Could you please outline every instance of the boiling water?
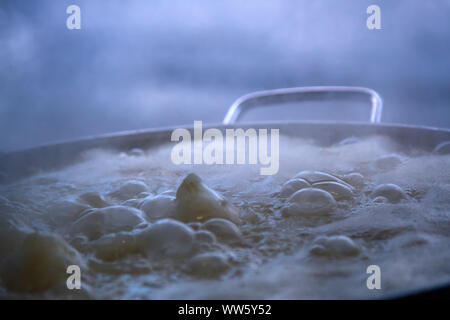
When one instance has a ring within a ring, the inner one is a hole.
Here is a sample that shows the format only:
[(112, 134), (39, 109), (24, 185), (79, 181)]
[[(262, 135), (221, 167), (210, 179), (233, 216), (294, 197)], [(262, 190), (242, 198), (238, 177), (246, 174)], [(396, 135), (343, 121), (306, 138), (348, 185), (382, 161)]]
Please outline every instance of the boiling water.
[[(280, 137), (280, 172), (274, 176), (260, 176), (258, 167), (240, 165), (220, 166), (175, 166), (170, 163), (170, 147), (126, 153), (95, 150), (85, 154), (83, 160), (63, 170), (41, 173), (13, 184), (0, 186), (0, 293), (2, 297), (87, 298), (177, 299), (202, 298), (271, 299), (384, 297), (405, 291), (419, 289), (450, 281), (450, 156), (438, 156), (415, 150), (403, 152), (388, 138), (372, 137), (324, 148), (311, 141)], [(201, 178), (203, 184), (221, 194), (209, 200), (223, 204), (220, 195), (228, 200), (228, 205), (238, 211), (239, 220), (225, 226), (221, 219), (216, 227), (203, 216), (195, 218), (195, 206), (203, 204), (190, 195), (177, 207), (176, 192), (185, 177), (192, 172)], [(339, 198), (339, 191), (325, 194), (334, 198), (303, 198), (299, 196), (283, 195), (282, 184), (303, 170), (327, 172), (352, 190), (350, 197)], [(80, 265), (82, 290), (67, 290), (67, 265)], [(299, 198), (300, 207), (307, 201), (331, 201), (332, 206), (319, 212), (310, 212), (289, 208)], [(366, 268), (375, 264), (381, 269), (381, 289), (368, 290)], [(180, 205), (194, 212), (193, 221), (175, 222)], [(394, 184), (400, 188), (400, 198), (395, 198), (395, 189), (377, 193), (377, 185)], [(347, 175), (356, 172), (364, 176), (352, 181)]]

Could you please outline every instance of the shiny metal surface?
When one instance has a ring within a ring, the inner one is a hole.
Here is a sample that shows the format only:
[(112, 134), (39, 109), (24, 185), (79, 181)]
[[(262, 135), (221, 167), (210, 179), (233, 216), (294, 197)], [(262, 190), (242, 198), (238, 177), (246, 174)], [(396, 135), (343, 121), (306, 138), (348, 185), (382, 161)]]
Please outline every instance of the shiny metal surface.
[(381, 122), (383, 103), (379, 94), (372, 89), (360, 87), (342, 86), (315, 86), (311, 87), (286, 88), (271, 90), (261, 91), (247, 94), (237, 99), (230, 107), (223, 121), (223, 124), (233, 124), (238, 121), (241, 116), (249, 110), (274, 104), (310, 101), (336, 100), (369, 102), (371, 106), (370, 123), (377, 123)]

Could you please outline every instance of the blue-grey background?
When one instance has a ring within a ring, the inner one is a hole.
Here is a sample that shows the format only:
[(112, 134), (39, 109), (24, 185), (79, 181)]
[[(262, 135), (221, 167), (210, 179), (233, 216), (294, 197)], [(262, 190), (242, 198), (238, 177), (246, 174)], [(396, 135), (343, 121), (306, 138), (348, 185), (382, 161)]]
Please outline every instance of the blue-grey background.
[[(385, 102), (384, 121), (450, 127), (450, 1), (315, 0), (244, 1), (176, 0), (123, 1), (77, 0), (30, 1), (0, 0), (0, 150), (16, 149), (49, 142), (114, 131), (185, 124), (198, 120), (219, 122), (234, 99), (250, 91), (283, 87), (318, 85), (352, 85), (372, 87), (381, 93)], [(366, 9), (371, 3), (381, 6), (382, 31), (366, 29)], [(66, 7), (74, 3), (81, 7), (82, 30), (66, 29)], [(310, 118), (306, 108), (301, 117)], [(270, 115), (276, 119), (277, 111)]]

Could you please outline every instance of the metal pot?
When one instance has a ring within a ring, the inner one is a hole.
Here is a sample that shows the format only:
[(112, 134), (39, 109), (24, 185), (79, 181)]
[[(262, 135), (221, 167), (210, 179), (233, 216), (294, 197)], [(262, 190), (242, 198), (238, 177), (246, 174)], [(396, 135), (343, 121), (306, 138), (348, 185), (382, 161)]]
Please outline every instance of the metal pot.
[[(372, 89), (356, 87), (301, 87), (297, 88), (281, 89), (257, 92), (246, 95), (236, 100), (229, 109), (222, 124), (211, 124), (204, 128), (214, 127), (223, 131), (227, 128), (280, 128), (280, 134), (296, 137), (312, 138), (324, 146), (331, 145), (350, 136), (359, 137), (374, 135), (385, 135), (397, 142), (406, 150), (412, 147), (423, 149), (424, 151), (449, 152), (450, 147), (442, 144), (450, 140), (450, 130), (429, 127), (398, 124), (385, 124), (381, 123), (382, 110), (383, 106), (381, 97)], [(70, 141), (45, 145), (32, 148), (5, 153), (0, 155), (0, 171), (3, 182), (10, 182), (40, 171), (59, 168), (66, 166), (77, 160), (82, 152), (94, 148), (114, 149), (124, 151), (136, 148), (149, 148), (168, 143), (172, 132), (175, 128), (159, 128), (161, 129), (138, 130), (101, 135)], [(340, 100), (367, 101), (371, 106), (370, 122), (304, 121), (296, 121), (282, 122), (278, 121), (235, 124), (245, 112), (257, 107), (278, 103), (312, 100), (327, 100), (325, 99)], [(193, 131), (192, 127), (186, 129)]]
[[(356, 87), (301, 87), (257, 92), (246, 95), (236, 100), (229, 109), (222, 124), (212, 124), (204, 128), (214, 127), (223, 131), (227, 128), (269, 128), (279, 129), (281, 134), (295, 137), (312, 138), (321, 145), (328, 146), (340, 141), (348, 137), (364, 137), (372, 135), (382, 135), (387, 136), (399, 144), (405, 150), (412, 148), (430, 152), (445, 153), (450, 153), (450, 130), (421, 126), (398, 124), (387, 124), (381, 123), (382, 110), (383, 106), (381, 97), (372, 89)], [(61, 168), (75, 162), (83, 152), (93, 148), (111, 149), (125, 151), (135, 148), (147, 149), (169, 143), (173, 128), (163, 128), (161, 129), (139, 130), (102, 135), (71, 141), (45, 145), (24, 150), (20, 150), (6, 153), (0, 155), (0, 176), (4, 183), (12, 182), (40, 171)], [(339, 100), (365, 101), (370, 103), (371, 107), (369, 123), (359, 122), (316, 121), (262, 122), (240, 124), (236, 123), (244, 113), (254, 108), (277, 103), (326, 99)], [(419, 292), (405, 292), (405, 296), (420, 297), (449, 295), (450, 289), (450, 284), (443, 284), (443, 287), (426, 289)], [(191, 126), (187, 130), (194, 131)]]

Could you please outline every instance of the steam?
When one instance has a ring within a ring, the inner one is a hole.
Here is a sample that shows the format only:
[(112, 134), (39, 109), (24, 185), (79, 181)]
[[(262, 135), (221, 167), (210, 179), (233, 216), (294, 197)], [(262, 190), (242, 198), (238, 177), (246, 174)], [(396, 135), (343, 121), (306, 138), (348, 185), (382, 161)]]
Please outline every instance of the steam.
[[(369, 86), (381, 91), (387, 106), (383, 120), (448, 126), (448, 92), (450, 59), (448, 54), (449, 20), (450, 8), (448, 2), (378, 1), (382, 11), (382, 30), (370, 31), (365, 27), (366, 9), (371, 1), (304, 1), (290, 0), (278, 2), (242, 1), (233, 0), (220, 3), (201, 1), (128, 1), (125, 6), (122, 1), (99, 2), (83, 0), (76, 1), (82, 11), (82, 30), (70, 31), (65, 28), (66, 8), (72, 1), (6, 1), (0, 4), (0, 129), (0, 150), (16, 149), (52, 141), (121, 130), (185, 124), (197, 119), (207, 122), (219, 122), (234, 99), (250, 91), (282, 87), (331, 84)], [(306, 107), (300, 116), (308, 119), (311, 115)], [(352, 113), (345, 112), (345, 118), (352, 119)]]

